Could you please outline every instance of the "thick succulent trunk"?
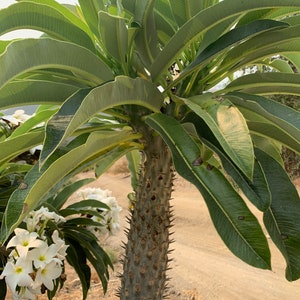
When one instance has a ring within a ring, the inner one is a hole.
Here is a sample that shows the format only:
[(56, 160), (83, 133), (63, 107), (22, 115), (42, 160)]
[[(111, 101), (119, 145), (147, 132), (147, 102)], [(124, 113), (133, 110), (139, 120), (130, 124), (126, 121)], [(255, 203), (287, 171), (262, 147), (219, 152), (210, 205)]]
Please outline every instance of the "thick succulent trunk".
[(146, 140), (138, 186), (136, 192), (136, 200), (130, 221), (130, 227), (128, 231), (128, 240), (123, 265), (123, 274), (121, 283), (120, 296), (120, 300), (157, 300), (165, 298), (167, 278), (166, 273), (168, 266), (168, 250), (170, 242), (169, 235), (169, 230), (171, 226), (172, 215), (169, 202), (172, 190), (172, 183), (174, 175), (172, 167), (172, 162), (170, 153), (160, 136), (154, 136), (150, 133), (147, 137)]

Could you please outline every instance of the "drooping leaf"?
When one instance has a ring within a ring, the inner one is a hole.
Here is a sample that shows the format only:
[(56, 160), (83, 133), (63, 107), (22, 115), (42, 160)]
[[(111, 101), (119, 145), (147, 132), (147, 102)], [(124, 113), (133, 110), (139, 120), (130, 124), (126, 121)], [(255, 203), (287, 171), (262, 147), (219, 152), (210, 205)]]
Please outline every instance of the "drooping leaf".
[(296, 26), (293, 26), (280, 29), (275, 29), (269, 32), (265, 32), (250, 39), (232, 48), (226, 55), (222, 62), (218, 67), (218, 70), (206, 78), (206, 80), (210, 81), (214, 79), (219, 80), (217, 79), (225, 73), (223, 72), (233, 72), (256, 63), (261, 63), (264, 58), (271, 57), (279, 54), (280, 53), (299, 52), (300, 44), (298, 33), (300, 25)]
[[(271, 200), (270, 192), (267, 184), (265, 176), (261, 169), (259, 162), (255, 158), (254, 163), (254, 168), (253, 177), (251, 180), (245, 176), (241, 170), (234, 163), (229, 155), (225, 153), (218, 141), (216, 139), (211, 130), (205, 122), (194, 113), (189, 113), (187, 117), (182, 122), (190, 122), (195, 126), (198, 136), (202, 143), (206, 145), (210, 149), (214, 151), (218, 156), (222, 163), (222, 167), (224, 168), (226, 173), (232, 178), (245, 195), (259, 210), (264, 211), (269, 208)], [(201, 154), (201, 160), (205, 162), (205, 158)]]
[(186, 133), (178, 121), (162, 114), (153, 114), (147, 118), (146, 122), (161, 135), (171, 150), (174, 163), (177, 172), (183, 177), (195, 185), (204, 197), (214, 224), (219, 234), (229, 249), (237, 256), (249, 264), (261, 268), (266, 269), (270, 269), (270, 255), (267, 241), (259, 224), (256, 218), (250, 211), (241, 197), (217, 168), (213, 168), (209, 165), (205, 163), (201, 165), (195, 163), (200, 156), (200, 149), (193, 139)]
[(236, 79), (226, 86), (226, 88), (222, 90), (222, 93), (227, 93), (236, 91), (249, 94), (265, 95), (272, 94), (270, 95), (279, 94), (285, 94), (300, 95), (300, 74), (277, 72), (270, 72), (266, 73), (258, 73), (246, 75), (240, 77)]
[[(52, 6), (45, 3), (27, 2), (19, 2), (8, 7), (8, 8), (0, 10), (0, 17), (1, 21), (0, 26), (0, 35), (18, 29), (35, 29), (46, 33), (55, 38), (75, 43), (95, 52), (95, 48), (94, 44), (87, 33), (73, 23), (72, 23), (59, 11)], [(80, 23), (79, 18), (75, 23)]]
[(9, 138), (1, 142), (0, 143), (0, 149), (1, 147), (0, 156), (0, 162), (2, 163), (8, 161), (22, 153), (23, 153), (34, 147), (42, 144), (44, 139), (44, 132), (42, 131), (36, 131), (32, 132), (26, 133), (17, 137)]
[(242, 170), (247, 177), (251, 179), (253, 174), (254, 164), (254, 156), (251, 138), (250, 139), (249, 131), (245, 119), (239, 111), (230, 101), (226, 100), (219, 101), (215, 99), (213, 95), (207, 93), (207, 94), (192, 97), (184, 100), (188, 107), (207, 123), (208, 126), (213, 133), (223, 149), (237, 166)]
[(79, 88), (73, 85), (55, 82), (48, 81), (32, 80), (24, 80), (22, 81), (14, 81), (7, 84), (0, 89), (0, 105), (1, 109), (4, 109), (12, 107), (16, 107), (24, 105), (38, 105), (42, 103), (56, 104), (60, 104), (63, 102)]
[(54, 117), (48, 122), (46, 130), (46, 138), (43, 151), (41, 155), (42, 160), (46, 159), (66, 137), (70, 136), (77, 128), (87, 121), (98, 112), (106, 110), (113, 107), (128, 104), (139, 105), (157, 112), (160, 108), (163, 102), (163, 97), (155, 86), (150, 82), (140, 78), (133, 79), (123, 76), (119, 76), (112, 82), (110, 82), (93, 89), (88, 94), (88, 90), (84, 90), (80, 91), (72, 97), (65, 103)]
[(226, 97), (238, 107), (244, 115), (247, 120), (248, 125), (250, 129), (258, 133), (272, 138), (279, 141), (283, 144), (297, 152), (300, 152), (300, 112), (280, 103), (261, 96), (259, 96), (237, 92), (226, 95)]
[(66, 258), (68, 262), (74, 269), (78, 275), (81, 284), (83, 297), (83, 300), (86, 299), (90, 286), (91, 272), (90, 268), (87, 263), (85, 254), (81, 245), (80, 241), (71, 239), (72, 238), (66, 238), (66, 241), (69, 246), (67, 249), (67, 254)]
[(286, 271), (286, 278), (290, 281), (296, 280), (300, 278), (300, 251), (299, 247), (300, 239), (299, 233), (300, 229), (300, 200), (298, 192), (283, 168), (274, 160), (262, 151), (257, 150), (256, 155), (262, 167), (268, 182), (269, 187), (271, 192), (272, 200), (270, 208), (264, 213), (264, 223), (272, 239), (285, 258), (287, 266)]
[(154, 81), (157, 81), (158, 77), (170, 67), (177, 56), (193, 41), (194, 41), (201, 36), (207, 31), (222, 22), (239, 15), (244, 14), (248, 11), (253, 11), (266, 8), (281, 7), (296, 7), (299, 5), (294, 1), (290, 0), (279, 3), (277, 0), (267, 0), (262, 2), (258, 0), (243, 2), (236, 0), (224, 0), (213, 6), (201, 11), (187, 21), (177, 32), (171, 39), (168, 44), (164, 47), (153, 63), (150, 70), (151, 75)]
[[(219, 54), (223, 55), (224, 52), (233, 47), (246, 40), (264, 32), (276, 28), (280, 28), (288, 26), (285, 23), (272, 20), (258, 20), (246, 25), (239, 27), (233, 29), (228, 32), (220, 37), (221, 38), (215, 39), (205, 48), (201, 51), (193, 61), (184, 71), (182, 75), (186, 76), (186, 75), (190, 73), (196, 69), (202, 68), (205, 64), (209, 63)], [(203, 47), (202, 44), (201, 42), (201, 47)]]
[(5, 52), (0, 57), (0, 68), (5, 71), (0, 74), (0, 87), (24, 73), (30, 71), (47, 68), (58, 68), (70, 71), (76, 73), (78, 77), (89, 82), (93, 85), (98, 85), (102, 83), (113, 79), (113, 74), (106, 64), (101, 61), (100, 58), (88, 50), (78, 45), (68, 42), (60, 41), (47, 38), (43, 38), (41, 39), (30, 39), (13, 41), (7, 48)]

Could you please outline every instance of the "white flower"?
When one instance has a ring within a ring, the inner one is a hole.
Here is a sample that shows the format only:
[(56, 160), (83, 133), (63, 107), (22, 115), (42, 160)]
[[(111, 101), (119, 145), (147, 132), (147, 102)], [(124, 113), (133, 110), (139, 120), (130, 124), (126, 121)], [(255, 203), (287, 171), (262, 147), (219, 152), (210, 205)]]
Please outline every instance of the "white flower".
[(11, 115), (7, 115), (2, 118), (4, 119), (15, 125), (19, 125), (20, 123), (24, 123), (26, 120), (30, 118), (30, 116), (26, 114), (24, 110), (17, 110)]
[(50, 263), (44, 266), (44, 268), (41, 268), (37, 270), (35, 281), (38, 285), (44, 284), (47, 289), (51, 291), (54, 287), (53, 280), (57, 279), (61, 274), (62, 273), (62, 269), (61, 265), (55, 262), (56, 261), (51, 261)]
[(51, 244), (49, 247), (45, 242), (41, 247), (37, 248), (34, 249), (29, 252), (27, 256), (29, 260), (33, 261), (34, 266), (36, 269), (41, 268), (43, 268), (48, 264), (53, 261), (54, 261), (61, 264), (61, 260), (56, 257), (57, 255), (57, 248), (55, 244)]
[(78, 194), (84, 199), (93, 199), (102, 201), (104, 199), (111, 196), (112, 192), (108, 190), (103, 190), (99, 188), (88, 188), (81, 190)]
[(54, 212), (50, 212), (48, 208), (42, 206), (41, 208), (35, 211), (31, 211), (28, 215), (24, 220), (26, 224), (28, 230), (32, 232), (33, 231), (39, 231), (43, 222), (44, 222), (48, 220), (52, 220), (58, 224), (61, 223), (65, 222), (65, 218), (59, 215)]
[(64, 259), (66, 255), (67, 255), (66, 250), (68, 247), (69, 246), (65, 244), (64, 240), (63, 240), (59, 238), (59, 234), (57, 230), (55, 230), (52, 235), (52, 240), (54, 243), (56, 247), (57, 254), (57, 258), (61, 259), (62, 260)]
[(5, 266), (3, 271), (0, 277), (2, 280), (5, 276), (5, 280), (12, 292), (14, 292), (17, 286), (24, 287), (29, 286), (33, 281), (33, 280), (29, 274), (33, 272), (32, 265), (31, 261), (28, 260), (22, 257), (19, 257), (15, 264), (14, 262), (8, 261)]
[(21, 287), (19, 292), (16, 292), (13, 294), (14, 300), (25, 299), (35, 300), (37, 299), (36, 295), (41, 294), (41, 287), (36, 288), (38, 289), (33, 289), (29, 287)]
[(24, 229), (20, 228), (16, 228), (14, 231), (15, 235), (7, 244), (7, 248), (15, 247), (19, 256), (25, 257), (27, 254), (30, 248), (34, 248), (39, 247), (44, 243), (40, 240), (36, 238), (38, 238), (38, 234), (35, 232), (30, 232)]
[(97, 211), (102, 213), (102, 218), (99, 216), (92, 216), (92, 220), (101, 224), (103, 226), (95, 227), (88, 227), (95, 233), (100, 233), (104, 235), (109, 233), (113, 235), (120, 229), (119, 214), (122, 209), (118, 204), (116, 198), (112, 196), (112, 192), (108, 190), (103, 190), (99, 188), (88, 188), (81, 190), (78, 194), (84, 199), (93, 199), (98, 200), (107, 205), (109, 209), (102, 208)]

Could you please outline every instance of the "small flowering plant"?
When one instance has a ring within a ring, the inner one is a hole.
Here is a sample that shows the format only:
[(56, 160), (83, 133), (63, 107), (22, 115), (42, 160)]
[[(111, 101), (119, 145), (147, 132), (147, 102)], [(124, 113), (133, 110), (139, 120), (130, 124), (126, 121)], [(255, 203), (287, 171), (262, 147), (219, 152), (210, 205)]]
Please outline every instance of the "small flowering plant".
[[(99, 238), (115, 234), (120, 227), (119, 220), (119, 213), (121, 209), (111, 191), (98, 188), (88, 188), (80, 190), (77, 194), (78, 201), (68, 206), (64, 205), (67, 199), (79, 188), (91, 180), (85, 179), (81, 181), (70, 183), (54, 196), (49, 199), (37, 210), (31, 211), (23, 221), (22, 226), (14, 230), (14, 234), (6, 245), (6, 260), (0, 273), (0, 289), (7, 285), (13, 295), (14, 299), (35, 299), (38, 294), (47, 293), (49, 300), (55, 295), (59, 288), (63, 286), (65, 280), (64, 267), (66, 261), (74, 268), (78, 275), (82, 285), (83, 299), (86, 298), (90, 284), (91, 273), (90, 264), (94, 267), (102, 283), (105, 292), (109, 276), (108, 267), (114, 268), (109, 257), (99, 244)], [(5, 299), (5, 295), (1, 298), (1, 294), (7, 294), (1, 291), (0, 298)]]
[(47, 231), (48, 228), (47, 223), (54, 222), (59, 225), (60, 223), (65, 222), (65, 219), (53, 212), (49, 212), (48, 207), (41, 207), (39, 210), (30, 212), (28, 216), (24, 221), (26, 228), (15, 228), (14, 235), (9, 241), (6, 247), (10, 252), (4, 268), (0, 276), (1, 279), (5, 278), (6, 283), (13, 294), (14, 299), (35, 299), (36, 295), (40, 294), (46, 291), (53, 291), (62, 280), (64, 261), (66, 254), (67, 246), (64, 240), (60, 238), (58, 230), (54, 230), (50, 237)]

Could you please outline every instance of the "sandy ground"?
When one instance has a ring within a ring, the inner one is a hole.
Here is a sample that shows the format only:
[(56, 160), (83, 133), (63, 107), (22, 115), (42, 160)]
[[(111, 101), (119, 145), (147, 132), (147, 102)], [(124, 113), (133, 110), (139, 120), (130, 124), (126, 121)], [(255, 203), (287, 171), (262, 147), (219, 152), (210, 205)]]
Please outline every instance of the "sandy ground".
[[(270, 240), (270, 247), (273, 254), (272, 259), (273, 271), (260, 270), (247, 265), (234, 256), (225, 246), (217, 234), (210, 220), (206, 206), (197, 190), (190, 184), (179, 178), (175, 183), (175, 190), (172, 201), (176, 218), (174, 224), (174, 237), (175, 241), (172, 245), (173, 251), (172, 256), (174, 260), (169, 274), (171, 278), (170, 285), (171, 290), (170, 299), (179, 300), (237, 300), (241, 299), (248, 300), (300, 300), (300, 280), (292, 283), (285, 280), (285, 262)], [(127, 194), (131, 191), (130, 184), (130, 178), (124, 173), (115, 174), (115, 170), (102, 176), (90, 186), (98, 187), (111, 190), (123, 209), (121, 213), (121, 224), (124, 229), (127, 225), (125, 220), (128, 205)], [(95, 276), (88, 296), (89, 300), (99, 299), (116, 300), (115, 292), (119, 285), (117, 273), (122, 271), (121, 263), (116, 262), (115, 271), (111, 273), (111, 278), (107, 295), (103, 296), (101, 285)], [(81, 299), (80, 283), (73, 270), (68, 270), (65, 286), (59, 293), (55, 299), (64, 300), (70, 299), (74, 300)], [(122, 255), (121, 241), (127, 241), (122, 230), (117, 236), (109, 238), (105, 243), (108, 249), (118, 256)], [(38, 299), (47, 299), (42, 296)]]

